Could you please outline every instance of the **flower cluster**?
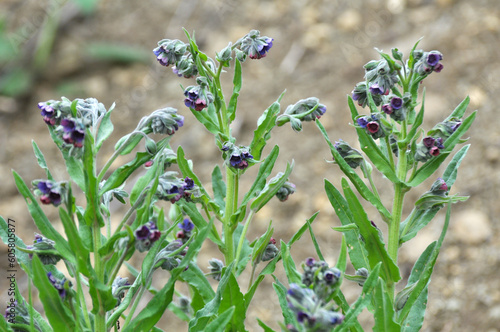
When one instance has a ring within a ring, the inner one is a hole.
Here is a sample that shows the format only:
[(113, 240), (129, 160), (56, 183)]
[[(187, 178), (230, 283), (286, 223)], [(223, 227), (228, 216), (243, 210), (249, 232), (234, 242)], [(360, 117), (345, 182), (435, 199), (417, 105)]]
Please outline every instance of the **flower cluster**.
[(188, 201), (192, 201), (201, 195), (198, 187), (193, 180), (188, 177), (181, 179), (176, 177), (177, 173), (175, 172), (165, 172), (159, 179), (158, 188), (156, 194), (157, 197), (162, 200), (167, 200), (173, 203), (178, 201), (183, 198)]
[(157, 261), (162, 261), (161, 268), (165, 270), (170, 271), (179, 266), (181, 261), (187, 253), (187, 247), (182, 248), (183, 244), (181, 240), (176, 240), (167, 244), (167, 246), (160, 251), (157, 256)]
[(68, 293), (69, 287), (71, 287), (71, 282), (67, 281), (66, 278), (58, 279), (51, 273), (53, 272), (49, 272), (48, 271), (47, 276), (52, 285), (56, 288), (58, 292), (60, 297), (64, 300), (66, 297)]
[(369, 85), (369, 91), (374, 95), (384, 95), (388, 94), (389, 90), (399, 81), (397, 70), (391, 68), (387, 60), (383, 58), (379, 60), (373, 60), (364, 65), (365, 71), (365, 78)]
[(64, 97), (61, 101), (51, 100), (44, 102), (38, 102), (38, 108), (41, 109), (41, 114), (45, 123), (48, 125), (53, 126), (58, 125), (61, 121), (61, 119), (70, 115), (71, 113), (71, 101), (65, 98)]
[(195, 226), (194, 225), (190, 220), (186, 218), (182, 222), (178, 224), (179, 229), (181, 230), (177, 232), (176, 237), (182, 241), (182, 243), (186, 243), (188, 241), (192, 234), (192, 232)]
[(339, 285), (338, 282), (342, 275), (341, 271), (334, 267), (330, 268), (326, 262), (322, 261), (318, 261), (313, 258), (308, 258), (302, 266), (304, 272), (302, 275), (302, 283), (307, 287), (312, 289), (318, 297), (324, 301), (326, 301)]
[(284, 113), (277, 117), (276, 122), (277, 126), (281, 126), (288, 122), (291, 122), (291, 125), (295, 132), (300, 132), (302, 129), (302, 121), (313, 121), (320, 118), (325, 114), (326, 110), (326, 106), (320, 103), (318, 99), (314, 97), (309, 98), (300, 100), (296, 103), (287, 107)]
[(277, 191), (276, 196), (281, 202), (285, 202), (291, 194), (292, 194), (296, 191), (296, 187), (293, 183), (286, 181), (283, 186)]
[(172, 67), (172, 70), (177, 76), (187, 78), (191, 78), (197, 75), (198, 74), (198, 70), (196, 66), (192, 57), (191, 53), (186, 53), (180, 58), (181, 59), (174, 64), (176, 65)]
[(422, 210), (426, 210), (432, 208), (442, 208), (447, 201), (446, 199), (448, 195), (449, 188), (447, 184), (443, 179), (439, 177), (433, 184), (430, 189), (430, 190), (426, 192), (417, 200), (415, 204), (416, 208)]
[(154, 243), (161, 237), (161, 233), (154, 222), (150, 221), (145, 224), (140, 226), (136, 229), (134, 233), (135, 237), (135, 247), (139, 252), (143, 252), (149, 250)]
[(226, 142), (222, 148), (224, 158), (226, 163), (232, 167), (236, 169), (244, 170), (249, 166), (249, 162), (253, 162), (253, 157), (250, 153), (248, 147), (244, 146), (236, 146), (232, 143)]
[(386, 131), (387, 131), (381, 122), (380, 115), (375, 113), (370, 115), (358, 117), (356, 120), (357, 125), (362, 128), (375, 139), (382, 138), (386, 136)]
[(66, 191), (65, 182), (57, 182), (49, 180), (34, 180), (32, 183), (35, 187), (34, 191), (35, 195), (39, 196), (41, 203), (46, 205), (51, 204), (55, 206), (59, 206), (63, 202)]
[(342, 323), (344, 316), (338, 312), (326, 308), (312, 289), (307, 288), (303, 288), (296, 284), (290, 284), (290, 287), (287, 293), (287, 300), (289, 308), (293, 311), (299, 324), (303, 325), (308, 331), (330, 331), (337, 325)]
[(386, 114), (390, 115), (390, 117), (396, 121), (402, 121), (406, 119), (407, 110), (411, 102), (411, 94), (407, 93), (402, 98), (398, 96), (392, 95), (385, 97), (385, 103), (381, 105), (381, 110)]
[(174, 64), (180, 60), (181, 60), (182, 56), (186, 53), (188, 45), (181, 41), (176, 39), (174, 40), (166, 39), (162, 39), (164, 40), (159, 41), (157, 47), (153, 51), (157, 59), (160, 64), (167, 67)]
[(364, 159), (360, 152), (358, 150), (354, 149), (347, 143), (341, 139), (339, 141), (335, 142), (334, 146), (341, 156), (347, 163), (350, 167), (354, 169), (361, 165)]
[[(360, 107), (365, 107), (368, 103), (368, 98), (367, 94), (369, 90), (375, 105), (379, 106), (382, 102), (382, 94), (377, 92), (383, 91), (378, 89), (378, 85), (374, 84), (368, 90), (367, 87), (366, 82), (358, 82), (351, 93), (352, 99), (356, 101)], [(372, 93), (376, 91), (377, 93)]]
[(251, 30), (246, 36), (241, 39), (240, 44), (241, 42), (240, 48), (244, 55), (249, 57), (251, 59), (260, 59), (266, 56), (269, 51), (273, 45), (273, 38), (265, 36), (260, 36), (260, 32), (257, 30)]
[(421, 162), (425, 162), (431, 158), (440, 155), (440, 150), (444, 149), (443, 140), (441, 137), (434, 137), (428, 136), (423, 138), (421, 142), (417, 144), (417, 147), (415, 155), (415, 160)]
[(184, 117), (177, 114), (177, 110), (170, 107), (165, 108), (156, 110), (148, 116), (142, 118), (138, 126), (138, 128), (148, 134), (152, 132), (156, 134), (173, 135), (178, 129), (184, 125)]
[(201, 111), (214, 101), (214, 96), (209, 90), (209, 85), (206, 77), (197, 77), (196, 81), (198, 85), (194, 86), (190, 86), (185, 89), (184, 93), (185, 97), (184, 104), (188, 107), (197, 111)]
[(422, 50), (416, 50), (412, 53), (416, 62), (415, 65), (415, 70), (418, 74), (423, 75), (427, 75), (433, 72), (439, 72), (443, 69), (443, 65), (440, 62), (443, 58), (442, 54), (438, 51), (434, 50), (435, 51), (425, 52)]
[(37, 254), (42, 264), (47, 265), (55, 265), (62, 257), (58, 255), (54, 245), (55, 245), (55, 242), (47, 238), (46, 238), (39, 234), (35, 234), (35, 238), (32, 245), (26, 246), (26, 249), (33, 251), (29, 255), (30, 260), (33, 256), (33, 252)]

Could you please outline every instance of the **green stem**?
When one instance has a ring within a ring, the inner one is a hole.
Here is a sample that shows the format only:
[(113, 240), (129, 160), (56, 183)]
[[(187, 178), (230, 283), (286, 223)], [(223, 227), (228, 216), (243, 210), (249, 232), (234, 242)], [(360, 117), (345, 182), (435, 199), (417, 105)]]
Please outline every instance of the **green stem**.
[[(101, 234), (99, 224), (97, 220), (95, 220), (92, 229), (93, 238), (94, 262), (94, 269), (97, 276), (97, 280), (103, 282), (104, 278), (104, 273), (102, 264), (103, 262), (99, 253), (99, 249), (101, 246)], [(95, 331), (106, 331), (106, 313), (100, 300), (99, 306), (99, 310), (94, 317), (94, 323)]]
[(122, 328), (124, 330), (125, 328), (130, 322), (143, 294), (145, 290), (145, 287), (143, 286), (142, 285), (140, 289), (137, 293), (132, 306), (128, 315), (127, 316)]
[(108, 281), (108, 286), (111, 286), (117, 275), (121, 267), (128, 252), (129, 248), (128, 246), (127, 246), (120, 257), (118, 261), (115, 265)]
[(73, 270), (73, 274), (75, 275), (77, 290), (77, 294), (78, 298), (80, 301), (86, 325), (89, 330), (92, 330), (92, 325), (90, 321), (89, 312), (86, 305), (85, 298), (82, 288), (81, 283), (80, 273), (74, 269)]
[(234, 213), (235, 189), (237, 186), (235, 185), (237, 181), (236, 176), (228, 166), (226, 169), (226, 185), (227, 191), (224, 218), (223, 227), (225, 248), (224, 252), (226, 265), (229, 265), (234, 259), (234, 251), (233, 234), (234, 230), (231, 222), (231, 218)]
[[(246, 219), (246, 221), (239, 240), (237, 249), (236, 254), (235, 262), (237, 264), (240, 258), (245, 238), (246, 238), (246, 234), (254, 214), (254, 210), (251, 210), (249, 214)], [(236, 266), (236, 264), (234, 268), (233, 266), (233, 270)]]

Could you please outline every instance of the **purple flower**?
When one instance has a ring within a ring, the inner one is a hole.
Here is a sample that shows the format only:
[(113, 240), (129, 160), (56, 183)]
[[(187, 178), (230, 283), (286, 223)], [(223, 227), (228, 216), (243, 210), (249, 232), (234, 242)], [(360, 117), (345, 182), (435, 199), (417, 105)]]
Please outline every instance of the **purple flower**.
[(156, 242), (161, 236), (161, 232), (157, 228), (154, 222), (150, 221), (136, 229), (134, 233), (135, 237), (135, 245), (136, 249), (142, 252), (149, 250), (155, 241)]
[(381, 108), (384, 113), (389, 114), (389, 115), (393, 113), (393, 107), (392, 109), (391, 104), (383, 104)]
[(385, 91), (376, 83), (374, 84), (372, 84), (369, 88), (370, 93), (374, 95), (381, 95), (385, 94)]
[(191, 86), (186, 89), (184, 93), (185, 97), (184, 104), (188, 107), (193, 109), (197, 111), (200, 111), (207, 107), (209, 103), (213, 102), (213, 95), (209, 91), (205, 91), (205, 89), (200, 86)]
[(46, 205), (51, 204), (58, 207), (62, 202), (62, 196), (61, 192), (62, 188), (59, 183), (54, 182), (49, 180), (38, 180), (33, 182), (36, 187), (35, 194), (39, 195), (41, 203)]
[(64, 285), (66, 281), (65, 277), (61, 280), (56, 279), (54, 275), (50, 272), (48, 272), (47, 275), (48, 278), (51, 283), (57, 290), (59, 294), (59, 296), (63, 299), (65, 299), (67, 293), (65, 287), (64, 289)]
[(440, 153), (440, 151), (438, 147), (436, 146), (434, 146), (429, 149), (429, 153), (433, 156), (438, 156)]
[(195, 185), (193, 180), (188, 177), (187, 176), (184, 180), (185, 184), (184, 186), (184, 190), (190, 190), (194, 188), (194, 184)]
[(184, 221), (178, 224), (178, 226), (179, 228), (185, 232), (190, 232), (194, 229), (194, 225), (190, 220), (186, 218), (186, 219), (182, 220)]
[(185, 54), (187, 49), (187, 45), (183, 42), (179, 40), (164, 39), (158, 42), (158, 46), (153, 51), (159, 63), (164, 66), (168, 66), (174, 64), (181, 59), (184, 54)]
[(423, 139), (423, 143), (426, 147), (430, 148), (430, 147), (434, 146), (435, 141), (437, 141), (432, 137), (428, 136)]
[(362, 128), (366, 128), (366, 126), (367, 126), (369, 122), (366, 118), (367, 117), (361, 117), (356, 120), (356, 121), (358, 125)]
[(378, 132), (380, 127), (380, 125), (375, 121), (370, 121), (366, 126), (367, 129), (369, 133), (374, 134)]
[(427, 54), (426, 61), (427, 64), (432, 67), (436, 66), (442, 58), (442, 56), (439, 52), (433, 51), (432, 51)]
[(45, 102), (40, 102), (37, 107), (41, 109), (41, 115), (43, 116), (43, 120), (49, 125), (53, 125), (56, 124), (57, 119), (56, 118), (56, 112), (53, 107), (52, 107)]
[(253, 59), (260, 59), (266, 56), (269, 51), (273, 45), (273, 38), (265, 36), (260, 36), (260, 32), (257, 30), (251, 30), (246, 36), (241, 39), (241, 50), (243, 54)]
[(252, 59), (260, 59), (266, 56), (266, 54), (271, 48), (273, 44), (273, 38), (266, 38), (264, 42), (256, 47), (257, 51), (257, 53), (250, 53), (249, 56)]
[(392, 108), (393, 109), (400, 109), (403, 105), (403, 100), (399, 97), (396, 96), (392, 97), (390, 101), (390, 105)]

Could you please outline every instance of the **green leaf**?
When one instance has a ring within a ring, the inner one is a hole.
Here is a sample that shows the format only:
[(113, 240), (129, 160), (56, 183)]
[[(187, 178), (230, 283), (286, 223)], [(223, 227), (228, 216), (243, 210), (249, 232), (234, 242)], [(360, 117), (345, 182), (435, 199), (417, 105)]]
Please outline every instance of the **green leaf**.
[(2, 331), (9, 332), (13, 332), (12, 327), (11, 329), (10, 324), (8, 324), (6, 319), (2, 314), (0, 317), (0, 328)]
[[(382, 151), (370, 135), (368, 135), (364, 129), (356, 127), (359, 142), (362, 150), (379, 171), (383, 173), (391, 182), (395, 183), (399, 183), (400, 181), (395, 173), (394, 169), (391, 164), (386, 155)], [(355, 106), (351, 96), (348, 96), (348, 104), (351, 111), (352, 118), (354, 122), (358, 113)]]
[(416, 332), (420, 331), (423, 325), (427, 303), (428, 295), (428, 287), (425, 287), (415, 302), (414, 302), (406, 319), (402, 324), (401, 332)]
[(277, 332), (275, 331), (271, 328), (268, 326), (258, 318), (257, 317), (258, 325), (263, 328), (264, 332)]
[(129, 177), (129, 176), (145, 163), (153, 158), (149, 153), (145, 152), (138, 152), (133, 160), (115, 170), (108, 178), (100, 189), (99, 192), (99, 197), (101, 197), (104, 193), (108, 191), (116, 188), (122, 185)]
[(207, 130), (214, 135), (218, 135), (221, 131), (219, 127), (218, 121), (214, 104), (212, 103), (208, 105), (206, 110), (201, 111), (197, 111), (191, 108), (190, 109), (191, 112), (200, 123), (204, 125)]
[(296, 320), (295, 315), (289, 307), (288, 302), (286, 298), (288, 289), (273, 275), (273, 277), (275, 281), (273, 284), (273, 288), (274, 288), (278, 296), (279, 303), (282, 310), (282, 314), (286, 325), (290, 324), (294, 325), (296, 324)]
[(359, 231), (364, 240), (364, 245), (368, 254), (367, 257), (370, 263), (372, 269), (380, 262), (382, 263), (381, 276), (386, 282), (398, 282), (401, 278), (398, 267), (389, 255), (383, 242), (380, 230), (373, 226), (368, 218), (366, 213), (356, 196), (345, 179), (344, 177), (342, 180), (342, 185), (349, 208), (352, 212), (353, 219), (359, 229)]
[[(227, 110), (228, 117), (229, 116), (230, 122), (234, 121), (236, 113), (237, 106), (237, 102), (242, 85), (242, 75), (241, 64), (239, 60), (235, 58), (235, 65), (233, 81), (233, 92), (230, 99)], [(260, 159), (258, 158), (257, 158), (254, 156), (256, 159)]]
[[(416, 284), (415, 287), (409, 296), (404, 306), (399, 313), (399, 323), (404, 322), (408, 316), (413, 304), (416, 303), (421, 294), (427, 287), (442, 244), (448, 228), (451, 212), (451, 203), (449, 203), (442, 232), (437, 242), (431, 244), (416, 262), (408, 283), (411, 281)], [(429, 249), (432, 245), (432, 249)], [(418, 280), (414, 280), (418, 278)]]
[(95, 277), (89, 278), (89, 292), (92, 299), (93, 308), (91, 312), (94, 314), (98, 313), (101, 307), (106, 311), (109, 311), (116, 307), (117, 300), (112, 294), (112, 287), (106, 285), (101, 282)]
[(15, 179), (15, 182), (19, 191), (24, 198), (28, 207), (29, 212), (41, 234), (55, 242), (55, 248), (60, 254), (65, 259), (75, 264), (75, 257), (68, 243), (55, 229), (39, 205), (36, 199), (21, 177), (13, 170), (13, 175)]
[[(226, 310), (222, 313), (220, 313), (218, 317), (208, 324), (203, 330), (203, 331), (212, 332), (222, 332), (226, 330), (226, 329), (232, 318), (234, 321), (235, 315), (235, 309), (241, 306), (231, 306)], [(245, 331), (244, 327), (243, 325), (243, 329), (240, 331)]]
[(367, 256), (368, 254), (364, 246), (361, 242), (358, 228), (354, 222), (354, 218), (346, 200), (338, 190), (327, 180), (325, 180), (325, 191), (330, 202), (341, 222), (343, 228), (338, 227), (339, 231), (343, 232), (346, 239), (348, 252), (351, 262), (356, 270), (363, 268), (370, 269), (370, 264)]
[(417, 46), (422, 39), (424, 37), (421, 37), (414, 45), (410, 52), (409, 56), (408, 65), (409, 69), (412, 71), (413, 71), (413, 67), (415, 63), (415, 59), (414, 58), (413, 53), (415, 50)]
[(414, 176), (410, 180), (408, 184), (409, 186), (413, 187), (417, 186), (433, 174), (437, 169), (444, 161), (454, 148), (460, 141), (461, 136), (467, 131), (472, 124), (475, 118), (477, 111), (475, 111), (462, 122), (462, 123), (449, 138), (444, 141), (445, 149), (442, 150), (440, 155), (432, 158), (425, 163), (416, 171)]
[(44, 170), (45, 170), (46, 174), (48, 180), (54, 181), (54, 179), (48, 168), (45, 158), (43, 154), (39, 148), (34, 140), (32, 140), (32, 144), (37, 161), (40, 167)]
[(378, 279), (381, 266), (382, 262), (378, 263), (370, 273), (363, 286), (362, 292), (358, 298), (355, 302), (345, 314), (345, 317), (343, 323), (337, 326), (333, 331), (335, 332), (346, 331), (350, 327), (358, 323), (357, 317), (366, 306), (370, 303), (371, 297), (372, 292), (378, 283)]
[(272, 221), (270, 221), (267, 229), (265, 233), (261, 236), (259, 238), (253, 245), (253, 249), (251, 254), (253, 262), (251, 263), (255, 263), (255, 261), (262, 255), (266, 248), (273, 234), (274, 230), (272, 226)]
[(99, 151), (104, 141), (110, 136), (113, 131), (114, 127), (111, 121), (110, 116), (115, 107), (115, 106), (114, 102), (112, 105), (100, 122), (97, 134), (96, 146), (96, 150)]
[(231, 270), (232, 271), (234, 263), (231, 264), (223, 269), (223, 272), (217, 288), (216, 293), (212, 300), (206, 304), (204, 308), (197, 311), (194, 318), (190, 321), (189, 326), (189, 331), (202, 331), (212, 317), (216, 315), (221, 304), (222, 298), (222, 294), (228, 283), (229, 279), (232, 274)]
[(212, 173), (212, 188), (214, 195), (214, 200), (221, 210), (225, 210), (226, 185), (223, 179), (222, 173), (219, 166), (217, 165), (216, 164)]
[(65, 157), (65, 162), (68, 174), (70, 175), (71, 179), (72, 180), (76, 183), (81, 190), (85, 192), (85, 183), (84, 168), (81, 161), (77, 159), (74, 157), (68, 155), (66, 156)]
[(294, 165), (294, 161), (293, 160), (291, 164), (287, 162), (287, 166), (285, 172), (271, 180), (258, 195), (255, 199), (251, 204), (250, 207), (254, 212), (258, 212), (278, 191), (284, 184), (288, 179), (292, 171)]
[(244, 206), (254, 197), (259, 194), (266, 184), (266, 180), (272, 172), (273, 168), (279, 154), (279, 146), (275, 145), (273, 149), (265, 159), (263, 163), (261, 163), (259, 170), (254, 182), (243, 198), (242, 202), (240, 206)]
[(446, 183), (449, 191), (455, 182), (457, 175), (458, 169), (469, 148), (470, 148), (470, 144), (468, 144), (461, 148), (454, 156), (452, 160), (451, 160), (443, 174), (443, 179)]
[[(215, 293), (212, 288), (212, 287), (208, 281), (207, 278), (197, 265), (193, 264), (192, 266), (188, 266), (190, 267), (180, 275), (188, 284), (192, 290), (196, 290), (199, 294), (201, 298), (204, 306), (208, 302), (212, 300), (215, 295)], [(193, 308), (196, 311), (202, 308)]]
[(57, 289), (52, 285), (48, 278), (47, 273), (43, 265), (37, 255), (35, 254), (32, 259), (33, 273), (33, 282), (39, 292), (39, 298), (43, 305), (45, 313), (50, 324), (55, 331), (74, 331), (76, 327), (75, 321), (68, 308), (64, 304)]
[(374, 290), (373, 297), (374, 306), (375, 310), (374, 314), (375, 324), (373, 330), (376, 331), (389, 331), (393, 332), (400, 331), (401, 327), (399, 324), (394, 321), (395, 315), (394, 307), (384, 282), (382, 279), (379, 279), (377, 285)]
[(228, 325), (226, 325), (226, 329), (233, 331), (245, 331), (245, 326), (244, 322), (246, 317), (246, 311), (247, 305), (245, 305), (245, 300), (243, 295), (240, 290), (237, 279), (231, 271), (228, 282), (222, 293), (222, 297), (218, 312), (220, 316), (226, 311), (232, 308), (235, 308), (231, 319)]
[(371, 203), (379, 212), (385, 220), (391, 220), (391, 214), (385, 207), (380, 200), (373, 193), (366, 185), (363, 181), (351, 167), (347, 163), (341, 156), (334, 146), (331, 142), (327, 134), (325, 129), (322, 125), (319, 120), (316, 120), (316, 123), (322, 134), (329, 146), (332, 154), (336, 163), (338, 164), (340, 168), (353, 184), (362, 197)]
[(283, 241), (281, 241), (281, 254), (283, 262), (284, 269), (288, 279), (289, 284), (295, 283), (300, 285), (302, 277), (301, 274), (297, 271), (296, 266), (291, 255), (290, 250), (290, 246)]
[(59, 215), (63, 225), (67, 238), (72, 240), (68, 242), (71, 248), (75, 254), (78, 271), (85, 275), (85, 276), (90, 277), (90, 269), (92, 269), (90, 262), (89, 249), (85, 247), (80, 237), (74, 221), (63, 208), (59, 208)]
[(321, 252), (319, 245), (315, 236), (312, 228), (309, 222), (307, 222), (308, 227), (311, 238), (316, 251), (317, 256), (318, 254), (318, 259), (323, 261), (325, 260)]
[(280, 102), (284, 94), (284, 91), (280, 96), (277, 101), (267, 108), (264, 112), (259, 118), (257, 122), (257, 127), (254, 132), (254, 136), (252, 141), (250, 145), (250, 152), (256, 160), (260, 160), (262, 153), (267, 141), (271, 138), (271, 130), (275, 127), (276, 123), (276, 118), (280, 111)]
[(465, 113), (467, 107), (468, 107), (470, 100), (469, 96), (467, 96), (455, 109), (446, 119), (445, 121), (450, 119), (454, 117), (457, 118), (462, 118)]

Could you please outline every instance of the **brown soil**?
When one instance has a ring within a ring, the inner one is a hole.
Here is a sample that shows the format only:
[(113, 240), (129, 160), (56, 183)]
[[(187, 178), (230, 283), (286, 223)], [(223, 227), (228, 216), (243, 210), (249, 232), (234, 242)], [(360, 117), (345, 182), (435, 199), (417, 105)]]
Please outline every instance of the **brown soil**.
[[(259, 114), (286, 89), (281, 109), (303, 98), (315, 96), (329, 108), (322, 121), (332, 140), (342, 139), (354, 144), (355, 138), (345, 97), (357, 82), (363, 80), (363, 64), (378, 57), (374, 46), (387, 52), (394, 46), (407, 54), (414, 42), (423, 36), (420, 46), (427, 50), (437, 49), (444, 54), (444, 71), (426, 78), (426, 130), (445, 118), (467, 94), (472, 99), (468, 112), (479, 109), (476, 122), (469, 132), (471, 148), (460, 169), (458, 179), (451, 192), (471, 196), (468, 201), (454, 206), (450, 230), (437, 263), (431, 285), (424, 331), (500, 331), (500, 286), (498, 275), (500, 256), (499, 228), (495, 222), (500, 212), (500, 205), (493, 203), (498, 194), (500, 149), (499, 122), (491, 101), (500, 88), (499, 43), (500, 21), (500, 1), (437, 0), (303, 1), (162, 1), (102, 0), (93, 14), (86, 16), (76, 14), (72, 4), (56, 5), (48, 12), (36, 1), (16, 2), (12, 0), (0, 3), (1, 12), (12, 12), (7, 28), (24, 42), (19, 45), (29, 50), (41, 24), (40, 17), (60, 13), (63, 19), (49, 63), (39, 74), (30, 94), (16, 99), (0, 96), (0, 181), (2, 188), (0, 199), (0, 214), (5, 218), (14, 218), (18, 224), (17, 234), (29, 243), (35, 230), (22, 198), (17, 192), (11, 173), (14, 168), (27, 182), (44, 176), (32, 153), (31, 140), (35, 140), (48, 158), (49, 165), (58, 180), (68, 179), (60, 155), (50, 139), (36, 106), (37, 102), (50, 99), (95, 97), (109, 107), (114, 101), (118, 104), (112, 118), (116, 128), (109, 145), (104, 148), (102, 160), (111, 154), (115, 140), (133, 129), (141, 117), (163, 106), (176, 107), (186, 118), (186, 124), (172, 139), (173, 148), (182, 145), (200, 177), (208, 182), (214, 163), (222, 163), (212, 137), (197, 124), (184, 106), (181, 85), (192, 85), (194, 81), (181, 79), (157, 64), (152, 54), (148, 63), (121, 64), (92, 59), (86, 51), (92, 42), (122, 45), (149, 52), (161, 38), (185, 40), (182, 28), (195, 32), (200, 48), (211, 56), (252, 29), (274, 38), (274, 46), (265, 59), (243, 63), (244, 85), (239, 102), (238, 118), (233, 130), (240, 144), (249, 144)], [(337, 166), (324, 162), (332, 158), (314, 123), (307, 123), (302, 133), (295, 133), (287, 126), (276, 129), (266, 151), (275, 144), (279, 144), (281, 153), (275, 172), (283, 170), (287, 160), (296, 160), (291, 180), (297, 185), (297, 192), (285, 203), (273, 202), (256, 216), (251, 236), (262, 235), (271, 219), (275, 228), (275, 237), (286, 241), (315, 211), (321, 211), (313, 226), (328, 262), (334, 265), (340, 243), (340, 235), (330, 228), (340, 224), (323, 191), (323, 178), (339, 185), (341, 176)], [(282, 319), (276, 295), (272, 295), (272, 279), (268, 278), (255, 298), (247, 320), (250, 330), (260, 330), (255, 323), (256, 316), (277, 330)], [(413, 263), (426, 245), (438, 238), (445, 214), (441, 214), (401, 251), (400, 262), (403, 276), (407, 277)], [(308, 236), (296, 244), (293, 252), (297, 264), (315, 253)], [(205, 268), (209, 258), (222, 256), (209, 245), (198, 259), (201, 269)], [(160, 327), (166, 330), (184, 330), (184, 324), (169, 316)], [(412, 202), (428, 188), (424, 186), (408, 193), (405, 213), (410, 212)], [(393, 189), (379, 176), (383, 200), (389, 204)], [(342, 286), (349, 299), (355, 299), (359, 286), (346, 283)], [(169, 274), (157, 272), (155, 282), (160, 288)], [(54, 209), (45, 209), (55, 224), (59, 224)], [(18, 282), (26, 290), (27, 280), (19, 271)], [(248, 186), (254, 173), (248, 172), (241, 187)], [(366, 330), (371, 330), (370, 319), (363, 313)], [(0, 303), (8, 298), (1, 283)], [(227, 83), (232, 79), (228, 72)], [(0, 263), (6, 265), (6, 257)]]

